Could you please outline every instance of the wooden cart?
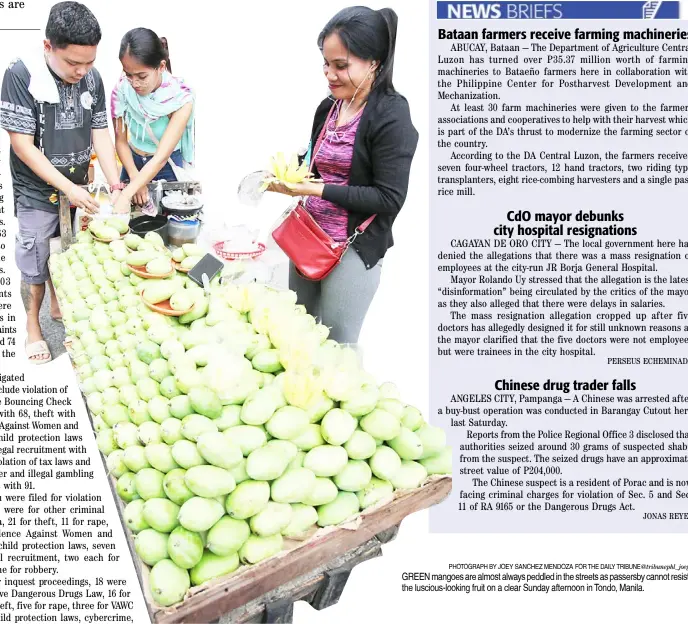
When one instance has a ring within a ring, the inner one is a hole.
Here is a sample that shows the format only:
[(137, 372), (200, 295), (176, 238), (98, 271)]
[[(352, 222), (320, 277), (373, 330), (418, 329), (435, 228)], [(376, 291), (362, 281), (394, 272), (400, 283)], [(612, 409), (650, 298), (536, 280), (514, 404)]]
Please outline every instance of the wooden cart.
[[(190, 590), (190, 595), (180, 604), (167, 609), (158, 607), (153, 603), (148, 583), (149, 570), (135, 552), (133, 535), (126, 525), (123, 515), (125, 504), (117, 494), (115, 478), (107, 477), (152, 624), (212, 624), (291, 623), (293, 618), (293, 604), (298, 601), (306, 601), (318, 611), (337, 603), (351, 572), (356, 565), (382, 555), (382, 545), (396, 538), (401, 521), (409, 515), (439, 503), (450, 495), (452, 484), (451, 476), (431, 476), (419, 489), (396, 491), (391, 499), (361, 513), (356, 519), (342, 525), (318, 530), (303, 542), (285, 541), (286, 549), (280, 554), (253, 566), (243, 566), (235, 573)], [(101, 454), (102, 463), (107, 474), (106, 458)], [(86, 407), (92, 425), (92, 415)]]
[[(410, 514), (441, 502), (451, 493), (452, 480), (450, 476), (432, 476), (418, 489), (397, 491), (391, 499), (362, 513), (349, 523), (316, 531), (303, 542), (284, 541), (289, 546), (282, 553), (254, 566), (243, 566), (233, 574), (192, 589), (184, 601), (175, 607), (164, 609), (154, 605), (148, 586), (148, 568), (140, 560), (134, 549), (134, 537), (123, 519), (124, 504), (116, 492), (116, 481), (110, 476), (108, 480), (148, 609), (152, 624), (230, 624), (242, 624), (252, 622), (292, 622), (294, 602), (303, 600), (319, 610), (337, 603), (352, 570), (357, 565), (382, 554), (381, 546), (396, 537), (401, 521)], [(60, 212), (63, 251), (71, 245), (73, 237), (68, 204), (61, 197)], [(167, 189), (200, 192), (200, 187), (194, 183), (164, 183)], [(107, 474), (105, 458), (100, 456)], [(86, 406), (92, 424), (92, 415)], [(65, 344), (69, 353), (68, 339)]]

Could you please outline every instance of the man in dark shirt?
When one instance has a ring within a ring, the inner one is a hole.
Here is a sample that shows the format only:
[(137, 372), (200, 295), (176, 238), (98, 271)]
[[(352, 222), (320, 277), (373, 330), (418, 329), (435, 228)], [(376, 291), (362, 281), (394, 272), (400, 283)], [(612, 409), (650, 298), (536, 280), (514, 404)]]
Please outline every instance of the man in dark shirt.
[(111, 186), (119, 189), (119, 183), (115, 152), (108, 128), (105, 93), (101, 77), (93, 65), (101, 35), (99, 24), (89, 9), (76, 2), (60, 2), (51, 8), (42, 55), (13, 61), (5, 72), (0, 95), (0, 126), (8, 132), (11, 144), (10, 161), (16, 214), (19, 225), (15, 252), (16, 262), (29, 291), (27, 311), (27, 355), (32, 363), (41, 364), (51, 360), (51, 355), (42, 335), (38, 317), (47, 282), (50, 288), (52, 318), (60, 321), (60, 312), (48, 271), (49, 241), (59, 231), (58, 190), (66, 195), (73, 206), (91, 213), (97, 212), (98, 205), (87, 191), (79, 186), (87, 183), (91, 151), (95, 151), (106, 179)]

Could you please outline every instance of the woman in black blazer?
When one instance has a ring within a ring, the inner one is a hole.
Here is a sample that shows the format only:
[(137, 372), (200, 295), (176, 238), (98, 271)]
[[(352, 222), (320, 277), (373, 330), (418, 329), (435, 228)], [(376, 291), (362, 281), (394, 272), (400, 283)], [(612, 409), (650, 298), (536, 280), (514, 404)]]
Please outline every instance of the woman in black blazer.
[[(376, 215), (364, 233), (357, 236), (337, 267), (321, 282), (307, 281), (290, 265), (289, 287), (297, 292), (299, 303), (331, 329), (330, 337), (341, 343), (356, 344), (366, 314), (379, 283), (382, 258), (393, 244), (392, 225), (406, 198), (410, 169), (419, 136), (411, 121), (409, 107), (405, 98), (395, 91), (392, 80), (397, 21), (397, 16), (390, 8), (377, 11), (364, 7), (350, 7), (341, 11), (331, 19), (319, 35), (318, 43), (324, 58), (324, 71), (332, 94), (318, 106), (313, 124), (309, 154), (314, 159), (313, 174), (323, 182), (308, 181), (289, 187), (274, 182), (269, 190), (295, 196), (306, 196), (306, 207), (320, 225), (334, 240), (342, 241), (353, 235), (356, 228), (370, 217)], [(332, 113), (321, 145), (316, 154), (312, 153), (331, 109)]]

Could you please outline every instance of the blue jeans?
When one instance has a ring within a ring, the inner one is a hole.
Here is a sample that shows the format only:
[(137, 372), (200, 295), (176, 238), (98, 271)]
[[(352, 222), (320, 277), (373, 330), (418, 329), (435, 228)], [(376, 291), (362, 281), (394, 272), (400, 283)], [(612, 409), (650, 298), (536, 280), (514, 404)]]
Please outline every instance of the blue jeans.
[[(167, 162), (155, 176), (154, 181), (160, 180), (169, 181), (177, 181), (175, 174), (169, 162)], [(144, 167), (151, 158), (152, 157), (144, 157), (132, 151), (132, 156), (137, 169), (140, 170)], [(182, 167), (183, 165), (183, 159), (180, 149), (171, 154), (170, 158), (177, 166)], [(126, 169), (122, 166), (120, 181), (129, 183), (130, 179)]]

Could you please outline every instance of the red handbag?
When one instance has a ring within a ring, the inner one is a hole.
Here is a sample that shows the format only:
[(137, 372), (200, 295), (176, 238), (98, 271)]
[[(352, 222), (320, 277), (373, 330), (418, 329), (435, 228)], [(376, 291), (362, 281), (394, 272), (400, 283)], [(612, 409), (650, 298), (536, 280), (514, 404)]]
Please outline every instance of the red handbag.
[[(283, 220), (272, 232), (273, 239), (289, 258), (297, 270), (304, 278), (314, 281), (319, 281), (327, 277), (340, 261), (349, 246), (359, 234), (363, 233), (377, 215), (373, 215), (356, 228), (355, 233), (345, 241), (339, 242), (332, 239), (317, 223), (305, 206), (301, 199), (294, 208), (290, 209)], [(333, 106), (329, 113), (317, 142), (310, 164), (311, 171), (317, 154), (322, 143), (327, 126), (335, 107)]]

